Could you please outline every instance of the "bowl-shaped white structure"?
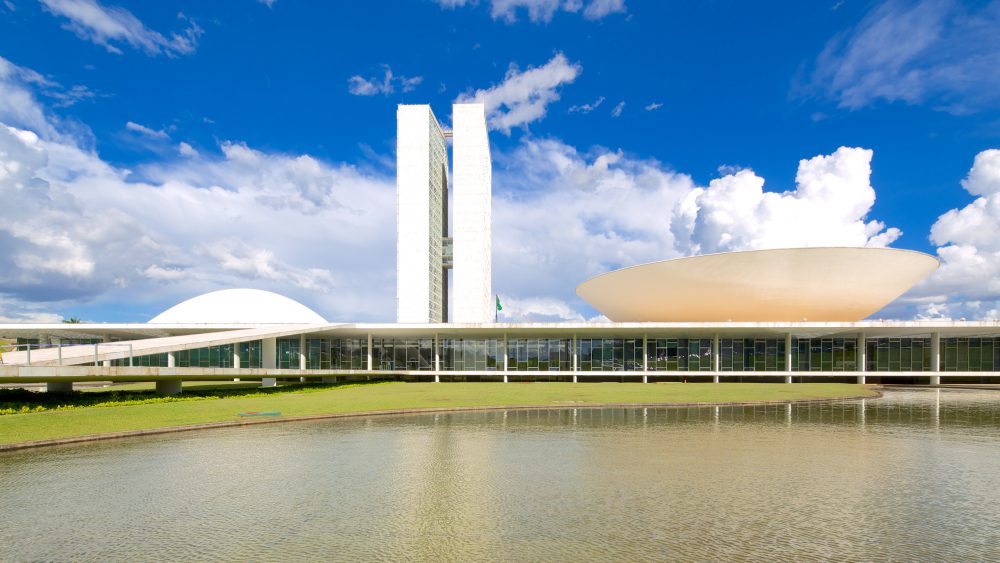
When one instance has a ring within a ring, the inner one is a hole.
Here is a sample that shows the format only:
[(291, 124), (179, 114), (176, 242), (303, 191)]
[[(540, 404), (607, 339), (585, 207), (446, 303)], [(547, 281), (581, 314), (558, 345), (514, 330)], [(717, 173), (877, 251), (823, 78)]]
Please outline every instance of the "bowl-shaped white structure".
[(307, 307), (289, 298), (272, 292), (253, 289), (227, 289), (203, 294), (184, 301), (166, 310), (148, 322), (152, 324), (326, 324), (325, 319)]
[(940, 263), (935, 257), (918, 252), (884, 248), (797, 248), (721, 253), (655, 262), (612, 271), (587, 280), (577, 287), (577, 294), (611, 320), (617, 322), (735, 322), (858, 321), (878, 311), (936, 269)]

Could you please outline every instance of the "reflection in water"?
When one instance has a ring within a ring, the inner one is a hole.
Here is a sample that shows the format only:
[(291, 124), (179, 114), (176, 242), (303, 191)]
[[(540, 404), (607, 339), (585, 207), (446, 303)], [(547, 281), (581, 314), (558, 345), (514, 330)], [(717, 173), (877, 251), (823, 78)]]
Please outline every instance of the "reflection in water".
[(505, 560), (805, 558), (872, 559), (1000, 559), (996, 525), (1000, 520), (1000, 392), (900, 389), (880, 399), (834, 403), (740, 407), (537, 410), (382, 417), (239, 428), (17, 452), (0, 455), (1, 560), (208, 559), (476, 559)]

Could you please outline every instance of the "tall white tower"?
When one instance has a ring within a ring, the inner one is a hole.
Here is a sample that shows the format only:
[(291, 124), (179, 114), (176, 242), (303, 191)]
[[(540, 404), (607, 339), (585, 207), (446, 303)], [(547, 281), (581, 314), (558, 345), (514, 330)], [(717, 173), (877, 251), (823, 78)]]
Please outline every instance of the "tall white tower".
[(448, 164), (447, 148), (444, 134), (428, 105), (399, 105), (397, 109), (397, 321), (401, 323), (438, 323), (447, 321), (447, 274), (445, 270), (443, 244), (447, 234)]
[[(428, 105), (400, 105), (397, 109), (397, 323), (431, 323), (450, 322), (481, 323), (490, 322), (494, 314), (491, 278), (491, 162), (484, 104), (455, 104), (453, 108), (453, 134), (447, 134), (442, 130)], [(448, 160), (446, 140), (447, 136), (453, 136), (453, 230), (449, 235), (448, 204)], [(448, 307), (448, 268), (454, 268), (452, 308)]]
[(484, 104), (478, 103), (453, 105), (453, 232), (454, 248), (452, 321), (464, 323), (485, 323), (493, 321), (495, 313), (491, 280), (491, 158)]

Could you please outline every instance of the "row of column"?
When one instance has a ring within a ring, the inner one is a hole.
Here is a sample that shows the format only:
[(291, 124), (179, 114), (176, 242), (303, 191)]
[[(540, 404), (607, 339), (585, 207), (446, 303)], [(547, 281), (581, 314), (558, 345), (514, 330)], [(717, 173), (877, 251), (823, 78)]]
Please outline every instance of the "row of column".
[[(277, 369), (277, 338), (262, 339), (262, 368), (267, 369)], [(857, 371), (863, 373), (857, 376), (857, 383), (864, 384), (867, 359), (866, 334), (860, 333), (857, 337)], [(792, 367), (792, 333), (785, 333), (785, 382), (791, 384), (794, 371)], [(715, 334), (712, 343), (712, 362), (713, 382), (718, 383), (721, 364), (720, 355), (720, 336)], [(940, 372), (940, 333), (932, 333), (931, 352), (931, 372)], [(434, 362), (435, 382), (440, 382), (441, 363), (440, 352), (440, 336), (434, 334)], [(571, 346), (573, 382), (577, 382), (578, 361), (577, 344), (577, 335), (573, 334)], [(299, 370), (307, 370), (306, 336), (302, 333), (299, 344)], [(509, 359), (508, 354), (508, 336), (504, 333), (503, 344), (503, 382), (508, 382)], [(648, 383), (648, 335), (643, 334), (643, 382)], [(373, 335), (367, 334), (366, 365), (368, 371), (373, 371)], [(234, 346), (233, 368), (241, 368), (241, 359), (239, 353), (239, 346)], [(175, 359), (173, 353), (168, 353), (168, 367), (174, 367)], [(940, 375), (934, 375), (929, 378), (932, 385), (940, 384)], [(276, 378), (265, 378), (265, 385), (276, 385)]]

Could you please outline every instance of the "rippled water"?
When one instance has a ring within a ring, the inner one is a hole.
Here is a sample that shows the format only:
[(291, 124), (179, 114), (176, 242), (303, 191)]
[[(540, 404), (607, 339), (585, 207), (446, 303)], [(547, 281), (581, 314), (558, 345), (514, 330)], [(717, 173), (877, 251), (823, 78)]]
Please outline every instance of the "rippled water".
[(907, 390), (887, 392), (882, 399), (831, 404), (734, 408), (549, 410), (400, 416), (245, 427), (0, 454), (0, 560), (286, 560), (290, 559), (389, 560), (876, 559), (911, 560), (1000, 559), (1000, 392)]

